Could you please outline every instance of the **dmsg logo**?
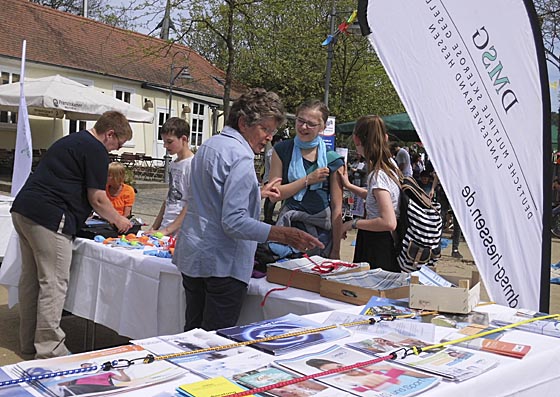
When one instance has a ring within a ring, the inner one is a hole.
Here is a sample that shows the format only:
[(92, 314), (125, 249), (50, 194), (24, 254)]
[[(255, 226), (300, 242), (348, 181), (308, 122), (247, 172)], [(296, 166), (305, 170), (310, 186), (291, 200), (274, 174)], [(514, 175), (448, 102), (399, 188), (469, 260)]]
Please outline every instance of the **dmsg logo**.
[(516, 95), (513, 90), (508, 88), (502, 92), (502, 91), (507, 85), (511, 84), (509, 78), (506, 76), (502, 77), (503, 65), (498, 59), (498, 53), (493, 45), (487, 48), (490, 42), (490, 37), (485, 27), (481, 27), (472, 37), (473, 43), (478, 50), (485, 50), (482, 54), (482, 63), (488, 72), (488, 75), (493, 82), (493, 85), (497, 94), (501, 96), (501, 104), (506, 113), (518, 102)]
[(53, 104), (56, 108), (57, 107), (59, 106), (59, 102), (58, 99), (54, 98), (56, 99), (53, 99)]

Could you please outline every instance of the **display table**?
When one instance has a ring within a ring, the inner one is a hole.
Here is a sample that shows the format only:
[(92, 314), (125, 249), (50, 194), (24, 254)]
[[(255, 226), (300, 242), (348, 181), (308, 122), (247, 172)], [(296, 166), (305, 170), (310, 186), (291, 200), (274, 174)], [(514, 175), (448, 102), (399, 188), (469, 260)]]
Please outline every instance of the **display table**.
[[(111, 247), (85, 239), (75, 239), (69, 286), (65, 306), (65, 310), (114, 330), (121, 335), (136, 339), (181, 332), (184, 325), (185, 299), (181, 275), (171, 260), (145, 255), (139, 250)], [(315, 293), (293, 288), (271, 293), (262, 307), (261, 302), (264, 296), (270, 289), (283, 286), (269, 283), (264, 279), (252, 279), (239, 321), (242, 324), (280, 316), (289, 313), (306, 314), (351, 307), (352, 305), (322, 297)], [(14, 261), (0, 271), (0, 284), (9, 288), (11, 306), (17, 302), (17, 282), (19, 275), (20, 262)]]
[[(442, 382), (435, 387), (421, 394), (421, 396), (436, 397), (458, 396), (462, 397), (477, 396), (507, 396), (526, 397), (543, 396), (557, 396), (560, 389), (560, 341), (555, 338), (513, 330), (504, 336), (504, 340), (532, 345), (532, 350), (522, 359), (518, 359), (481, 352), (476, 352), (482, 356), (499, 361), (499, 365), (485, 373), (469, 380), (460, 383)], [(172, 396), (177, 386), (199, 380), (196, 376), (187, 372), (184, 376), (169, 382), (140, 389), (114, 394), (121, 396)], [(281, 356), (281, 358), (288, 358), (318, 350), (326, 349), (332, 343), (326, 343)], [(351, 337), (336, 341), (338, 345), (367, 338), (374, 335), (355, 332)], [(478, 308), (489, 313), (509, 310), (502, 306), (492, 305)], [(436, 326), (436, 340), (446, 335), (450, 329)], [(316, 314), (311, 316), (314, 320), (323, 321), (327, 318), (329, 312)], [(355, 307), (345, 309), (357, 314), (361, 308)], [(276, 356), (270, 356), (270, 363), (274, 360)]]
[(10, 209), (13, 201), (13, 197), (5, 195), (0, 195), (0, 236), (4, 236), (0, 241), (0, 260), (5, 256), (6, 250), (8, 245), (9, 239), (14, 229), (11, 218)]

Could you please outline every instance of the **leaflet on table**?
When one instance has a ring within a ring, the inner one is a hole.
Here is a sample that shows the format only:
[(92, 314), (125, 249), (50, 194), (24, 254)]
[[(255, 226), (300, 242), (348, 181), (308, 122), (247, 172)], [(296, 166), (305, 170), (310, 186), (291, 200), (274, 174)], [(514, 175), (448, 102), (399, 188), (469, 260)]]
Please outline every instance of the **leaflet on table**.
[(388, 314), (398, 316), (415, 314), (414, 320), (446, 327), (459, 328), (472, 324), (476, 324), (489, 325), (489, 318), (487, 313), (473, 311), (469, 313), (465, 314), (439, 313), (427, 315), (421, 311), (409, 308), (406, 301), (373, 296), (364, 307), (360, 314), (367, 316), (377, 316), (383, 314)]
[(388, 314), (396, 316), (414, 314), (418, 312), (414, 310), (409, 308), (407, 301), (385, 298), (376, 296), (372, 296), (360, 313), (361, 315), (368, 316), (373, 316), (383, 314)]
[(286, 260), (274, 263), (274, 265), (281, 267), (288, 270), (296, 270), (308, 273), (317, 273), (316, 267), (325, 264), (329, 269), (329, 274), (345, 273), (352, 268), (354, 269), (369, 270), (369, 264), (365, 262), (356, 263), (341, 261), (335, 261), (338, 263), (345, 264), (349, 266), (338, 266), (330, 267), (334, 260), (316, 255), (313, 256)]
[(411, 273), (411, 275), (418, 277), (420, 284), (425, 285), (431, 286), (446, 287), (456, 287), (456, 285), (450, 282), (425, 265), (422, 265), (419, 270)]
[[(381, 321), (371, 325), (361, 325), (347, 328), (351, 332), (365, 333), (371, 335), (381, 335), (393, 332), (406, 336), (414, 336), (419, 339), (427, 341), (435, 341), (435, 325), (428, 323), (424, 323), (413, 321)], [(324, 321), (324, 325), (340, 324), (369, 319), (371, 317), (358, 315), (336, 311), (330, 314), (328, 318)]]
[[(309, 396), (320, 397), (338, 397), (351, 396), (351, 394), (345, 393), (339, 390), (313, 380), (307, 380), (269, 390), (258, 394), (271, 397), (305, 397)], [(241, 373), (235, 374), (231, 379), (240, 385), (251, 389), (258, 388), (274, 384), (291, 380), (300, 376), (275, 367), (267, 366)]]
[[(229, 377), (235, 373), (254, 368), (261, 365), (267, 365), (271, 360), (270, 355), (245, 346), (238, 346), (233, 348), (190, 355), (170, 359), (168, 360), (206, 378), (221, 376)], [(204, 349), (233, 344), (231, 340), (201, 329), (196, 329), (180, 334), (163, 336), (131, 341), (133, 343), (141, 346), (158, 356)]]
[[(100, 369), (96, 371), (50, 378), (40, 380), (26, 389), (36, 396), (54, 395), (59, 396), (79, 395), (84, 396), (97, 395), (145, 387), (156, 383), (169, 381), (186, 373), (184, 369), (165, 361), (156, 361), (147, 365), (139, 364), (123, 368), (104, 371)], [(17, 378), (23, 376), (36, 375), (95, 366), (101, 368), (102, 364), (108, 362), (123, 362), (118, 360), (132, 360), (144, 357), (149, 353), (140, 346), (129, 345), (109, 349), (42, 360), (23, 362), (5, 367), (12, 377)]]
[[(404, 368), (389, 362), (384, 362), (363, 366), (350, 370), (316, 379), (321, 382), (359, 396), (377, 397), (412, 396), (420, 393), (438, 384), (441, 378)], [(325, 350), (300, 356), (295, 358), (275, 361), (276, 364), (296, 372), (307, 375), (354, 364), (370, 361), (372, 357), (349, 348), (334, 345)]]
[[(435, 374), (454, 381), (463, 381), (481, 374), (495, 367), (498, 363), (498, 361), (486, 358), (475, 353), (450, 347), (443, 350), (422, 352), (419, 355), (411, 354), (404, 357), (400, 356), (396, 362), (400, 364), (416, 368), (417, 369)], [(376, 356), (382, 356), (386, 353), (393, 352), (403, 347), (427, 347), (429, 344), (414, 338), (406, 337), (393, 333), (352, 343), (348, 343), (347, 346), (362, 352)]]
[[(215, 378), (208, 379), (197, 382), (182, 385), (176, 388), (176, 390), (181, 396), (192, 397), (221, 397), (237, 393), (246, 390), (235, 383), (223, 377), (217, 377)], [(256, 397), (253, 395), (249, 395), (249, 397)]]
[[(16, 385), (0, 387), (0, 397), (34, 397), (34, 394), (27, 390), (31, 386), (24, 384), (16, 384)], [(0, 381), (5, 381), (21, 377), (19, 376), (9, 376), (9, 374), (0, 368)]]
[[(498, 332), (471, 340), (457, 343), (455, 346), (485, 351), (501, 355), (517, 358), (522, 358), (530, 351), (531, 346), (522, 344), (507, 342), (499, 339), (504, 335), (504, 332)], [(494, 326), (486, 327), (481, 325), (474, 324), (457, 331), (449, 334), (440, 341), (443, 342), (460, 339), (466, 336), (472, 335), (496, 329), (498, 328)]]
[(241, 342), (260, 339), (268, 337), (302, 331), (301, 335), (271, 340), (249, 345), (270, 354), (279, 355), (288, 353), (294, 350), (298, 350), (309, 346), (342, 338), (350, 335), (349, 331), (339, 328), (335, 328), (320, 332), (304, 333), (309, 330), (322, 327), (322, 324), (294, 314), (287, 314), (287, 315), (274, 319), (262, 321), (250, 324), (221, 329), (216, 332), (220, 335)]
[[(555, 337), (560, 337), (560, 321), (557, 317), (556, 319), (539, 320), (529, 323), (517, 326), (516, 329), (524, 330), (525, 331)], [(546, 315), (546, 313), (542, 313), (531, 311), (516, 311), (512, 310), (507, 312), (493, 314), (491, 323), (498, 326), (504, 326), (520, 322), (530, 318), (534, 318)]]

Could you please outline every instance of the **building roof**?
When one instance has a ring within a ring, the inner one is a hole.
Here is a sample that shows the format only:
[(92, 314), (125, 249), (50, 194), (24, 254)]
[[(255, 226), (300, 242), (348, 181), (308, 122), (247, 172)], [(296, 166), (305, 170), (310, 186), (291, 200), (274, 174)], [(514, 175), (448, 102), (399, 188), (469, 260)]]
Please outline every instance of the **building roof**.
[[(110, 26), (90, 19), (59, 11), (24, 0), (2, 0), (2, 11), (0, 15), (0, 35), (2, 42), (0, 49), (0, 56), (20, 59), (23, 39), (27, 40), (26, 61), (62, 67), (98, 74), (103, 76), (120, 78), (162, 87), (168, 87), (171, 76), (171, 65), (182, 67), (187, 65), (192, 79), (177, 78), (174, 85), (183, 91), (219, 98), (223, 97), (225, 73), (188, 47), (138, 33)], [(240, 95), (241, 87), (232, 87), (231, 97), (235, 98)], [(173, 75), (181, 71), (174, 68)]]

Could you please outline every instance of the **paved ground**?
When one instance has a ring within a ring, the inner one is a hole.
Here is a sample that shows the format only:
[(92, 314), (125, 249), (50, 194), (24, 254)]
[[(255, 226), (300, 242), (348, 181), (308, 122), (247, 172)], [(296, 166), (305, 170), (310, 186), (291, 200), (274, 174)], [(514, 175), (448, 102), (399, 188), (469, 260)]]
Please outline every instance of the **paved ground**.
[[(91, 322), (70, 315), (63, 318), (62, 326), (67, 334), (67, 344), (71, 351), (79, 352), (91, 349), (92, 341), (95, 341), (95, 347), (100, 348), (123, 344), (129, 342), (126, 338), (116, 335), (113, 331), (101, 326), (96, 326), (94, 331)], [(18, 320), (17, 307), (13, 309), (7, 309), (7, 291), (0, 286), (0, 366), (21, 361), (18, 355)], [(137, 187), (138, 191), (136, 203), (133, 208), (133, 214), (141, 219), (150, 227), (157, 214), (168, 189), (162, 183), (139, 183)], [(551, 284), (551, 313), (560, 313), (560, 286)], [(351, 244), (356, 234), (352, 233), (343, 243), (341, 253), (343, 260), (351, 261), (354, 249)], [(560, 239), (555, 238), (552, 242), (552, 262), (555, 263), (560, 260)], [(460, 248), (465, 261), (472, 261), (472, 255), (463, 241)], [(450, 247), (443, 250), (442, 262), (450, 262), (455, 261), (450, 255)], [(482, 300), (488, 300), (487, 295), (484, 291)], [(449, 234), (443, 236), (449, 238)]]

